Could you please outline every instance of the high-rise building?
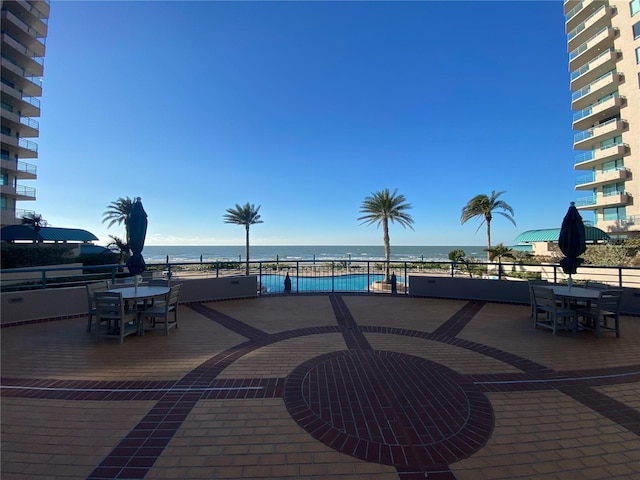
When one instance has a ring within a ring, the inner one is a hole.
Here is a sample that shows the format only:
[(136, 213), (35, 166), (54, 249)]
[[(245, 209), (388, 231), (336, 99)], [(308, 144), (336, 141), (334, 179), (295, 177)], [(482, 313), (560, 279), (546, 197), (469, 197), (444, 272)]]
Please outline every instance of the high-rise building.
[(37, 178), (37, 168), (30, 162), (38, 157), (38, 146), (32, 139), (39, 137), (39, 122), (34, 118), (40, 116), (40, 97), (42, 93), (41, 81), (43, 70), (47, 24), (50, 9), (49, 0), (0, 0), (1, 44), (0, 74), (1, 106), (0, 110), (1, 126), (0, 178), (1, 226), (21, 223), (22, 217), (31, 211), (18, 208), (18, 202), (36, 200), (36, 189), (27, 183)]
[(614, 238), (640, 238), (640, 0), (570, 0), (564, 2), (564, 9), (569, 56), (570, 88), (572, 93), (573, 127), (575, 131), (573, 147), (576, 152), (574, 168), (582, 173), (577, 179), (575, 188), (579, 193), (576, 204), (582, 216)]

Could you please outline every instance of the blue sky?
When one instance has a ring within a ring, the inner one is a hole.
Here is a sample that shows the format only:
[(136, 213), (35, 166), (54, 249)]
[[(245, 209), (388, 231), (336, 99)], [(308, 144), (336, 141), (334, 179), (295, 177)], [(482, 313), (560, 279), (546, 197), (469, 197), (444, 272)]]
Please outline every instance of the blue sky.
[(147, 245), (244, 245), (244, 228), (222, 223), (225, 209), (248, 202), (260, 205), (263, 223), (251, 228), (252, 245), (381, 245), (382, 231), (357, 221), (362, 200), (376, 190), (397, 189), (413, 207), (414, 231), (391, 224), (391, 245), (483, 245), (486, 231), (473, 221), (460, 225), (461, 208), (476, 194), (506, 191), (502, 198), (514, 208), (517, 227), (498, 215), (492, 223), (492, 242), (509, 244), (524, 230), (559, 227), (571, 200), (575, 200), (569, 82), (562, 2), (430, 2), (92, 2), (52, 0), (47, 42), (39, 145), (37, 202), (22, 205), (39, 213), (53, 226), (89, 229), (105, 243), (109, 235), (124, 236), (123, 227), (106, 228), (101, 219), (108, 205), (119, 197), (141, 197), (149, 218)]

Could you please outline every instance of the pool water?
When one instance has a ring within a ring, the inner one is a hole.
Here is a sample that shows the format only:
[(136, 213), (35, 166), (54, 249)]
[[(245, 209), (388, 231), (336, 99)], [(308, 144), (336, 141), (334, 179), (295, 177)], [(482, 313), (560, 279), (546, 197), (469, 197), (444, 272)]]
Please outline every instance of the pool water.
[[(300, 276), (290, 276), (291, 282), (291, 289), (293, 292), (300, 291), (314, 292), (333, 291), (341, 291), (345, 292), (360, 291), (367, 291), (370, 284), (376, 281), (380, 281), (384, 279), (384, 274), (348, 274), (350, 275), (328, 276), (316, 276), (312, 277)], [(260, 276), (261, 285), (267, 289), (267, 293), (273, 293), (284, 292), (284, 283), (285, 275), (265, 274)], [(403, 283), (405, 280), (401, 277), (397, 277), (397, 283)]]

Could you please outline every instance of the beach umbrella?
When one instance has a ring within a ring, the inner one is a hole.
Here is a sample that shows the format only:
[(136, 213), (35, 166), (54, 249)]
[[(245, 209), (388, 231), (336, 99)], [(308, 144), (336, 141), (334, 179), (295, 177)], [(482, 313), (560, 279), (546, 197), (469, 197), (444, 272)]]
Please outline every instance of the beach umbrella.
[(146, 267), (142, 253), (144, 246), (147, 228), (147, 215), (142, 205), (140, 197), (137, 197), (132, 209), (129, 219), (129, 241), (132, 254), (126, 264), (131, 274), (137, 275), (143, 272)]
[(581, 217), (576, 207), (574, 202), (571, 202), (569, 209), (563, 220), (559, 237), (558, 244), (561, 252), (566, 256), (559, 262), (564, 272), (569, 275), (569, 286), (572, 282), (571, 275), (576, 273), (578, 267), (582, 264), (583, 260), (578, 257), (586, 251), (586, 241), (585, 228)]

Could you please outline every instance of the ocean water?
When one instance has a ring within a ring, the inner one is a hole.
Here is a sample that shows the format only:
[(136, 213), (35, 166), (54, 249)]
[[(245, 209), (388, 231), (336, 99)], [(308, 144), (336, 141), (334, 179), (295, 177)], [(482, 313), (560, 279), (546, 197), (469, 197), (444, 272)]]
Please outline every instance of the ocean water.
[[(285, 261), (308, 260), (322, 261), (329, 260), (377, 261), (385, 258), (383, 246), (259, 246), (250, 246), (250, 261)], [(165, 263), (168, 257), (170, 263), (191, 262), (204, 262), (245, 260), (245, 246), (145, 246), (142, 252), (146, 263)], [(455, 249), (463, 249), (467, 257), (486, 258), (486, 253), (483, 246), (395, 246), (391, 245), (391, 261), (448, 261), (448, 253)]]

